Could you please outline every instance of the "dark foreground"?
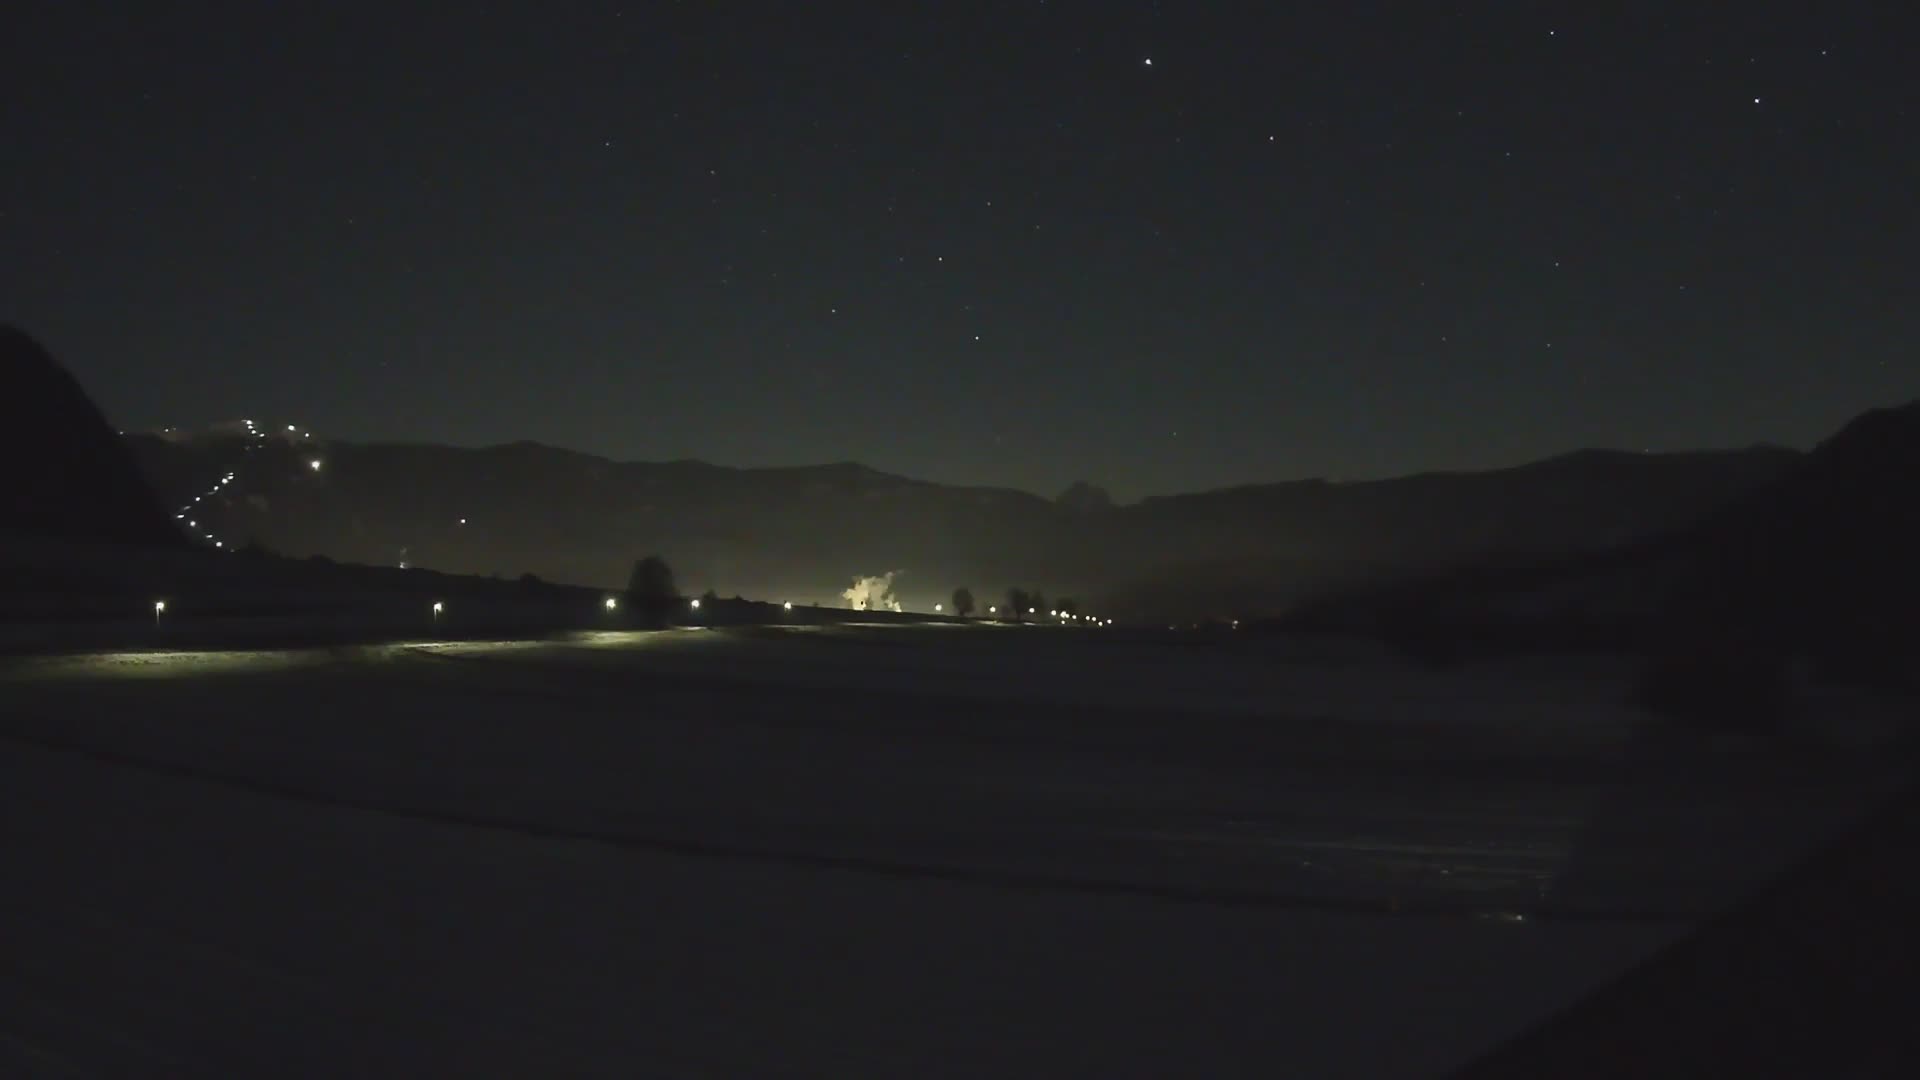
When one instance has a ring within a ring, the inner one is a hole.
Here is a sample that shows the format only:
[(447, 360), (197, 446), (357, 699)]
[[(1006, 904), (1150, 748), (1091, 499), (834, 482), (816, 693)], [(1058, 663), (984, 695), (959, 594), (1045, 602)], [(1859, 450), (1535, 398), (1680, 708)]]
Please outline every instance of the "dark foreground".
[(1618, 705), (1604, 666), (1415, 673), (1341, 650), (1193, 649), (1014, 630), (845, 627), (813, 631), (596, 635), (565, 643), (487, 643), (286, 653), (110, 655), (16, 664), (0, 682), (0, 910), (12, 927), (0, 981), (0, 1073), (11, 1075), (1197, 1075), (1432, 1076), (1471, 1060), (1685, 933), (1854, 820), (1900, 777), (1882, 754), (1669, 744)]

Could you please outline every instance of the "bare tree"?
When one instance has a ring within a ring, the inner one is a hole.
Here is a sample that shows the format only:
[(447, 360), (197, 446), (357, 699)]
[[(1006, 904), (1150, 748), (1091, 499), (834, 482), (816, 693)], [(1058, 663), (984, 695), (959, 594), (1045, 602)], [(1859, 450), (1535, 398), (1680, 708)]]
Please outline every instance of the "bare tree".
[(630, 574), (627, 592), (628, 609), (649, 621), (656, 622), (665, 618), (679, 599), (672, 572), (665, 560), (657, 555), (649, 555), (635, 563)]
[(956, 589), (952, 595), (952, 603), (954, 612), (963, 618), (971, 616), (975, 610), (975, 599), (969, 588), (963, 586)]
[(1031, 596), (1023, 589), (1016, 587), (1008, 589), (1005, 600), (1005, 612), (1006, 616), (1016, 622), (1024, 619), (1029, 609), (1033, 605)]
[(628, 593), (631, 602), (640, 605), (650, 602), (670, 602), (678, 598), (673, 575), (667, 563), (658, 555), (649, 555), (634, 564), (629, 578)]

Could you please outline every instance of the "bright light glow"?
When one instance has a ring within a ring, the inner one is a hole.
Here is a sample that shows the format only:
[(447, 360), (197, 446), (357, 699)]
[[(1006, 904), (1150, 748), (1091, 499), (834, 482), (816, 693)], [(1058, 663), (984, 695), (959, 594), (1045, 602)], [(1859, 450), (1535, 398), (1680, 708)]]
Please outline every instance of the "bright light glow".
[(318, 459), (314, 459), (309, 462), (311, 470), (318, 472), (322, 467), (322, 462)]
[(434, 601), (431, 608), (432, 612), (436, 615), (442, 613), (444, 609), (444, 604), (440, 601)]
[(1031, 607), (1027, 610), (1029, 615), (1035, 614), (1036, 608)]
[(223, 541), (215, 540), (213, 545), (217, 548), (223, 548), (224, 546)]
[(788, 601), (783, 604), (783, 609), (786, 611), (790, 611), (793, 609), (793, 605), (791, 601)]
[(606, 610), (611, 611), (616, 610), (618, 606), (618, 602), (616, 598), (612, 597), (607, 597), (604, 602), (604, 606)]
[(989, 610), (989, 614), (997, 614), (997, 605), (990, 605)]
[(167, 606), (164, 600), (154, 601), (153, 609), (156, 615), (163, 613)]
[(935, 603), (933, 611), (936, 613), (940, 613), (943, 609), (943, 605), (939, 603)]
[(1055, 610), (1049, 610), (1049, 617), (1058, 617), (1059, 613)]
[(296, 429), (295, 425), (290, 424), (286, 426), (286, 430), (293, 433)]
[(463, 526), (467, 523), (467, 519), (463, 517), (463, 518), (458, 519), (458, 524)]
[(690, 608), (697, 610), (701, 607), (701, 601), (697, 598), (690, 600)]

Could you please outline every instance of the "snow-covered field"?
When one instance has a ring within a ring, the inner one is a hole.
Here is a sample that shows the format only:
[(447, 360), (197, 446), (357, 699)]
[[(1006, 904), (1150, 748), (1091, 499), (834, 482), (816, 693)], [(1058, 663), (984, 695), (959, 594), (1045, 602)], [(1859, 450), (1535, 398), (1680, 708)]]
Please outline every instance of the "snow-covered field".
[(15, 661), (0, 669), (0, 912), (10, 929), (0, 970), (0, 1073), (192, 1075), (1434, 1076), (1537, 1020), (1722, 908), (1863, 813), (1907, 770), (1898, 760), (1807, 743), (1687, 741), (1621, 704), (1630, 671), (1604, 658), (1417, 669), (1343, 642), (1144, 640), (1081, 630), (846, 627), (589, 634), (565, 642), (435, 642), (300, 652), (111, 654)]

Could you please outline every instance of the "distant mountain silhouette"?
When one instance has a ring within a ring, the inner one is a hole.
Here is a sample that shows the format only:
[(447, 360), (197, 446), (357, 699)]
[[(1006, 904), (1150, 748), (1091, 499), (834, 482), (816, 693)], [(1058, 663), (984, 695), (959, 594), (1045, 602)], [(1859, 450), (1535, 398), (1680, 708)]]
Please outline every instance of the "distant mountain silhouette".
[(1811, 656), (1838, 666), (1860, 665), (1880, 670), (1908, 661), (1920, 634), (1920, 402), (1865, 413), (1816, 447), (1798, 469), (1710, 518), (1689, 541), (1680, 597), (1690, 621), (1752, 639), (1757, 645)]
[[(1791, 470), (1802, 455), (1782, 449), (1663, 455), (1585, 453), (1495, 472), (1428, 475), (1365, 483), (1296, 482), (1230, 489), (1110, 506), (1090, 484), (1056, 501), (1014, 490), (944, 486), (849, 464), (741, 470), (699, 462), (623, 463), (528, 442), (472, 450), (426, 445), (278, 444), (262, 447), (239, 469), (233, 464), (240, 442), (139, 436), (131, 440), (144, 467), (163, 492), (196, 493), (230, 469), (239, 479), (198, 512), (217, 532), (295, 555), (515, 576), (529, 570), (549, 580), (618, 586), (641, 554), (664, 554), (685, 589), (828, 603), (853, 576), (903, 568), (900, 591), (909, 607), (944, 600), (958, 584), (992, 596), (1014, 583), (1079, 597), (1084, 607), (1134, 618), (1279, 609), (1338, 582), (1407, 574), (1510, 554), (1539, 559), (1597, 550), (1696, 521)], [(319, 472), (305, 466), (315, 453), (327, 460)]]
[[(1483, 647), (1558, 647), (1603, 643), (1760, 668), (1799, 655), (1832, 673), (1884, 678), (1912, 665), (1920, 638), (1920, 402), (1864, 413), (1806, 455), (1792, 455), (1774, 477), (1693, 520), (1608, 548), (1555, 558), (1508, 556), (1479, 559), (1472, 565), (1383, 585), (1371, 583), (1334, 589), (1294, 614), (1288, 626), (1372, 631), (1436, 653)], [(1553, 471), (1571, 460), (1563, 458), (1531, 468)]]
[(162, 509), (123, 441), (74, 378), (34, 339), (15, 326), (0, 325), (0, 470), (4, 470), (5, 499), (0, 504), (0, 530), (41, 537), (148, 545), (182, 545), (185, 540)]

